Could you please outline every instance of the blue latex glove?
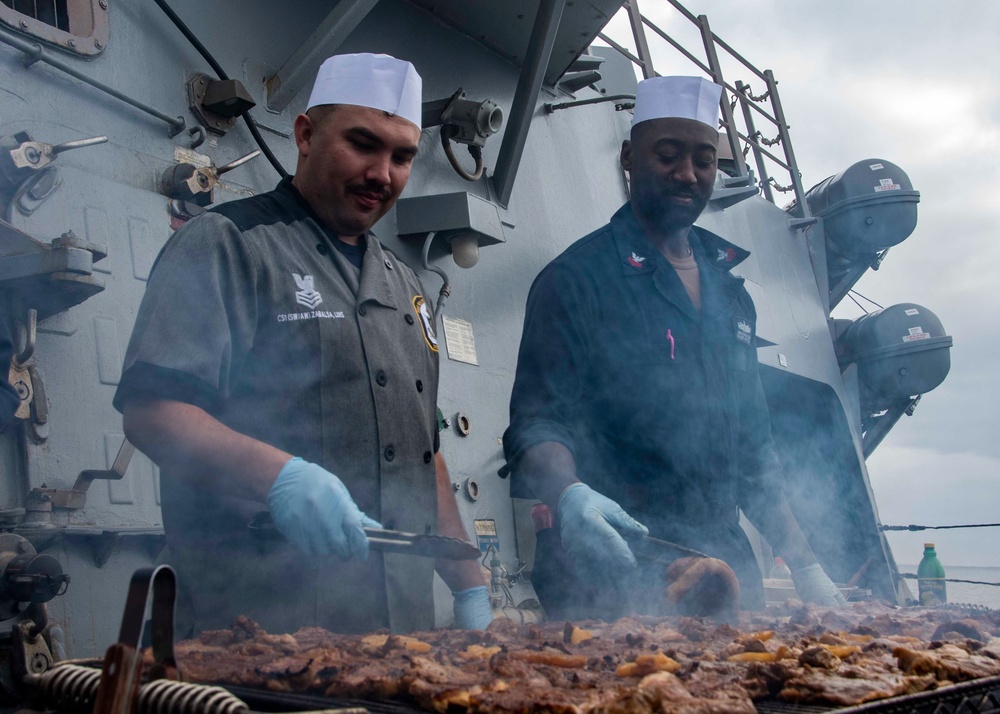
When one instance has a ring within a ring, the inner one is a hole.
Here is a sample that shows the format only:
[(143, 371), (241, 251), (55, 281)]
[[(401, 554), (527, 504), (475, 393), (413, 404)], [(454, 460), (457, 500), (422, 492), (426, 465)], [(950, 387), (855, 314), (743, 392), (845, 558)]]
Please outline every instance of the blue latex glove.
[(558, 512), (561, 540), (564, 548), (578, 563), (594, 561), (603, 566), (632, 568), (636, 566), (636, 559), (617, 529), (639, 535), (648, 535), (648, 529), (628, 515), (618, 503), (598, 493), (584, 483), (576, 483), (563, 490), (558, 503)]
[(452, 593), (454, 598), (453, 610), (455, 619), (455, 627), (462, 629), (485, 630), (493, 619), (492, 609), (490, 605), (487, 587), (483, 585)]
[(848, 601), (825, 572), (818, 562), (803, 568), (792, 570), (791, 576), (798, 594), (802, 601), (816, 604), (821, 606), (832, 607), (846, 605)]
[(268, 494), (268, 504), (274, 524), (287, 540), (304, 553), (312, 555), (336, 555), (344, 559), (353, 557), (363, 561), (367, 560), (369, 549), (368, 540), (363, 531), (363, 527), (382, 528), (381, 524), (367, 517), (356, 505), (342, 481), (324, 468), (296, 457), (284, 465)]

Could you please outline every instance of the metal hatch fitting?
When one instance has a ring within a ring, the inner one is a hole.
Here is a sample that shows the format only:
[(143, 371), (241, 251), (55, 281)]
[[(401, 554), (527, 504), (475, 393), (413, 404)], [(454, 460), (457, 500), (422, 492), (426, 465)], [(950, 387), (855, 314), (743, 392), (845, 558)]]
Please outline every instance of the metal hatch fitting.
[(81, 303), (104, 289), (103, 281), (93, 274), (93, 264), (106, 256), (105, 248), (80, 240), (70, 230), (50, 243), (44, 243), (15, 228), (5, 221), (0, 220), (0, 290), (8, 290), (16, 294), (25, 309), (35, 309), (39, 321)]
[(166, 170), (161, 180), (161, 190), (168, 197), (192, 203), (200, 207), (209, 206), (213, 201), (213, 191), (221, 175), (241, 166), (260, 155), (261, 150), (255, 150), (221, 167), (210, 166), (200, 167), (186, 162), (178, 164)]
[(249, 92), (241, 82), (233, 79), (217, 80), (207, 74), (197, 73), (188, 81), (187, 86), (190, 109), (209, 132), (223, 137), (235, 125), (237, 118), (256, 105)]
[(71, 141), (55, 145), (34, 140), (28, 132), (17, 132), (10, 135), (0, 136), (0, 206), (3, 210), (3, 217), (9, 221), (15, 203), (22, 214), (29, 215), (60, 186), (57, 169), (53, 164), (59, 155), (66, 151), (102, 144), (108, 141), (107, 135)]

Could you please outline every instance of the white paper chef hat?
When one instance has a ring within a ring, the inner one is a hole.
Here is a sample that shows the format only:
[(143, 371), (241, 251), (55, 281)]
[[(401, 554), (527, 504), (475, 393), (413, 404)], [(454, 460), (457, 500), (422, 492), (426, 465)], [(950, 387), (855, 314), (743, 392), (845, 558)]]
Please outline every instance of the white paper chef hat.
[(358, 53), (332, 56), (325, 60), (318, 71), (315, 83), (307, 105), (307, 110), (317, 105), (344, 104), (374, 108), (396, 115), (421, 128), (422, 80), (411, 63), (383, 54)]
[(637, 84), (636, 96), (632, 126), (648, 120), (663, 118), (685, 118), (699, 121), (717, 129), (722, 87), (701, 77), (673, 76), (648, 78)]

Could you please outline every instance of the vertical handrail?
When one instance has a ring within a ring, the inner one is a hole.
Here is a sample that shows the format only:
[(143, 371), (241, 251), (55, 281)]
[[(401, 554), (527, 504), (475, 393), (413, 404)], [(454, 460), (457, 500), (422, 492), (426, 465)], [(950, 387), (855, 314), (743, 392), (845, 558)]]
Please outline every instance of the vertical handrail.
[(771, 70), (765, 70), (767, 84), (771, 102), (778, 125), (778, 130), (792, 182), (798, 206), (803, 218), (810, 218), (811, 214), (805, 198), (805, 192), (801, 181), (801, 177), (794, 154), (789, 137), (787, 125), (777, 90), (777, 84)]
[(625, 0), (625, 6), (627, 9), (632, 29), (633, 36), (644, 79), (648, 79), (657, 76), (652, 64), (652, 60), (647, 42), (643, 25), (643, 20), (638, 7), (638, 0)]
[[(627, 10), (637, 50), (637, 57), (602, 33), (598, 35), (629, 60), (640, 67), (645, 78), (657, 76), (653, 68), (645, 31), (647, 27), (723, 87), (720, 107), (732, 152), (736, 170), (740, 176), (748, 176), (747, 160), (739, 143), (744, 137), (754, 153), (754, 159), (764, 197), (772, 203), (776, 203), (773, 180), (768, 174), (766, 158), (789, 172), (792, 189), (805, 217), (810, 217), (808, 207), (804, 205), (805, 191), (791, 145), (789, 132), (777, 92), (777, 84), (770, 69), (762, 72), (712, 32), (705, 16), (695, 16), (676, 0), (666, 1), (699, 29), (708, 63), (704, 64), (675, 40), (641, 14), (638, 6), (639, 0), (623, 0), (622, 6)], [(721, 47), (735, 60), (767, 85), (767, 93), (759, 100), (751, 95), (747, 84), (737, 81), (735, 89), (724, 82), (717, 47)], [(785, 162), (758, 144), (752, 111), (758, 112), (769, 122), (773, 122), (778, 127), (778, 138), (784, 150)], [(734, 94), (740, 103), (747, 134), (742, 137), (736, 125), (734, 114), (735, 103), (730, 105), (730, 94)], [(773, 114), (759, 104), (768, 96), (772, 102)]]
[[(775, 201), (763, 157), (755, 142), (748, 142), (753, 152), (758, 173), (760, 185), (767, 200), (774, 204)], [(740, 80), (736, 80), (736, 85), (738, 98), (746, 125), (748, 138), (757, 135), (748, 99), (745, 94), (749, 87)]]
[(747, 176), (747, 167), (739, 144), (738, 135), (723, 76), (721, 66), (715, 48), (715, 40), (706, 15), (699, 15), (698, 23), (712, 75), (712, 79), (722, 87), (720, 103), (724, 124), (738, 175)]

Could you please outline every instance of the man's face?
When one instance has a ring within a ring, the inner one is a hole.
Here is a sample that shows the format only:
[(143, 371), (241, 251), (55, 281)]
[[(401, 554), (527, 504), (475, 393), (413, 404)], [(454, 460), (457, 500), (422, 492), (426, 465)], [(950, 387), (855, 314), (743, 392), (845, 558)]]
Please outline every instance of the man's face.
[(300, 115), (295, 121), (295, 134), (300, 154), (294, 184), (313, 209), (333, 232), (345, 239), (360, 236), (379, 220), (394, 204), (405, 186), (418, 148), (420, 130), (409, 121), (373, 108), (348, 105), (318, 107), (308, 115)]
[(631, 140), (623, 143), (621, 154), (622, 167), (630, 172), (632, 206), (636, 214), (643, 222), (665, 234), (692, 225), (707, 204), (713, 189), (717, 167), (718, 132), (704, 123), (689, 119), (667, 118), (644, 121), (632, 129)]

